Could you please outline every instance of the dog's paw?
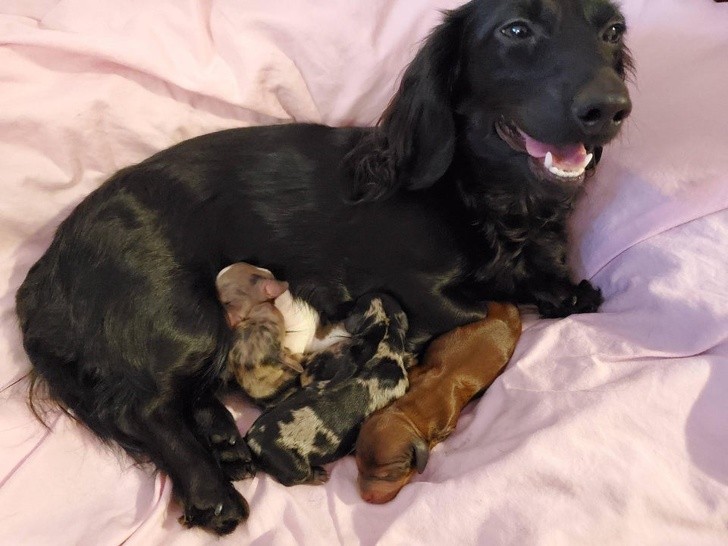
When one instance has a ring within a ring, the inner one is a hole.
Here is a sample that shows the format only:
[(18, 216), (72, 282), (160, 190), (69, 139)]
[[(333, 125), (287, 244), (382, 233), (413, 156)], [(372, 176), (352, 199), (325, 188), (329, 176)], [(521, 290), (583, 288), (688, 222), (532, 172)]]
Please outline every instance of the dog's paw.
[(590, 313), (597, 312), (599, 308), (604, 301), (602, 294), (601, 289), (594, 287), (588, 280), (582, 280), (577, 286), (576, 295), (577, 301), (575, 313)]
[(538, 308), (541, 315), (547, 318), (559, 318), (568, 316), (577, 313), (592, 313), (597, 311), (603, 302), (602, 294), (600, 289), (592, 286), (590, 282), (586, 280), (582, 280), (578, 285), (574, 285), (572, 289), (559, 303), (555, 304), (550, 301), (542, 300), (538, 304)]
[(255, 468), (250, 450), (240, 434), (234, 421), (225, 408), (221, 405), (215, 404), (200, 408), (195, 411), (194, 420), (197, 433), (205, 442), (226, 476), (233, 481), (241, 480), (255, 475)]
[(221, 468), (227, 477), (233, 481), (241, 480), (255, 476), (256, 470), (249, 447), (239, 434), (227, 437), (217, 437), (211, 438), (211, 446), (213, 453)]
[(247, 502), (235, 489), (232, 484), (228, 483), (224, 489), (212, 489), (208, 487), (191, 491), (186, 498), (181, 499), (184, 511), (178, 522), (187, 527), (199, 526), (213, 532), (218, 535), (225, 535), (231, 533), (239, 524), (247, 519), (249, 514), (249, 507)]

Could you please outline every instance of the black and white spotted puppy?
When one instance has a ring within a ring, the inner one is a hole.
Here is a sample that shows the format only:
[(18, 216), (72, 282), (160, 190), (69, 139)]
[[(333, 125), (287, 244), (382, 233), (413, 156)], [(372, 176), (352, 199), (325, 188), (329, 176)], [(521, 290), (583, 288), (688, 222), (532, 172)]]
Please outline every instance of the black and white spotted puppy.
[(308, 385), (260, 416), (247, 433), (246, 440), (253, 454), (256, 467), (266, 472), (284, 485), (324, 483), (329, 478), (322, 466), (348, 454), (354, 447), (360, 425), (367, 416), (405, 393), (408, 384), (406, 367), (411, 360), (405, 350), (405, 337), (407, 329), (407, 318), (397, 302), (387, 295), (378, 294), (360, 299), (346, 322), (346, 330), (352, 334), (350, 341), (317, 354), (307, 366), (304, 380)]

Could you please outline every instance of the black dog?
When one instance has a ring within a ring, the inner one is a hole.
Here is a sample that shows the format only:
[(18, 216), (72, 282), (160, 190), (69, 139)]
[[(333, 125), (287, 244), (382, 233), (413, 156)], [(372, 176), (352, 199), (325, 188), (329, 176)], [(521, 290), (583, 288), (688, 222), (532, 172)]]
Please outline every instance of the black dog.
[(285, 485), (324, 482), (329, 478), (322, 466), (347, 454), (353, 449), (360, 425), (367, 416), (404, 394), (408, 384), (405, 366), (409, 360), (405, 352), (406, 317), (394, 300), (386, 295), (372, 295), (361, 299), (346, 321), (346, 328), (352, 335), (351, 339), (334, 348), (315, 355), (304, 373), (311, 382), (304, 388), (260, 416), (247, 433), (245, 439), (254, 455), (256, 465)]
[(223, 131), (183, 142), (113, 176), (62, 222), (47, 253), (31, 269), (16, 298), (26, 352), (54, 397), (103, 439), (114, 440), (140, 459), (150, 459), (171, 476), (188, 524), (228, 533), (247, 516), (248, 507), (229, 481), (249, 474), (250, 457), (228, 412), (214, 396), (229, 347), (229, 331), (214, 289), (215, 274), (228, 264), (244, 260), (267, 268), (290, 282), (292, 292), (312, 304), (323, 316), (338, 320), (359, 295), (377, 291), (390, 293), (400, 302), (409, 320), (408, 349), (418, 351), (432, 336), (484, 317), (486, 299), (535, 303), (546, 317), (597, 310), (602, 295), (586, 281), (574, 285), (565, 264), (565, 220), (587, 171), (593, 168), (602, 146), (613, 138), (632, 107), (623, 81), (630, 61), (621, 39), (626, 26), (618, 10), (608, 0), (476, 0), (453, 11), (429, 37), (405, 73), (401, 86), (376, 128), (333, 128), (299, 124)]

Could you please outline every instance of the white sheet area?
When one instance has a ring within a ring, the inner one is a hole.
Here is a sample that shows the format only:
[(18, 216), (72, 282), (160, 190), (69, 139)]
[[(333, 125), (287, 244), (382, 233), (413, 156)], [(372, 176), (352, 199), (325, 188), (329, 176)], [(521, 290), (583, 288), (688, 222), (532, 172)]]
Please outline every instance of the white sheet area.
[[(396, 79), (443, 8), (455, 7), (459, 0), (206, 0), (126, 0), (3, 0), (0, 7), (0, 387), (0, 544), (153, 545), (243, 544), (282, 545), (378, 544), (383, 545), (728, 545), (728, 61), (728, 5), (705, 0), (623, 0), (638, 75), (630, 86), (635, 109), (621, 138), (609, 147), (573, 218), (573, 256), (576, 270), (602, 288), (606, 301), (600, 313), (547, 321), (530, 316), (512, 362), (483, 398), (466, 410), (454, 435), (434, 450), (426, 471), (387, 505), (371, 507), (357, 497), (355, 463), (350, 456), (334, 464), (328, 485), (284, 488), (263, 474), (236, 485), (252, 505), (251, 519), (231, 535), (219, 540), (200, 530), (185, 530), (176, 521), (181, 509), (170, 500), (170, 483), (107, 448), (65, 416), (52, 414), (50, 431), (37, 423), (24, 404), (26, 381), (10, 385), (28, 371), (13, 309), (14, 293), (34, 261), (43, 253), (58, 222), (85, 196), (113, 172), (187, 137), (228, 127), (296, 121), (319, 121), (336, 125), (373, 123), (394, 91)], [(255, 410), (236, 404), (242, 429), (255, 418)]]

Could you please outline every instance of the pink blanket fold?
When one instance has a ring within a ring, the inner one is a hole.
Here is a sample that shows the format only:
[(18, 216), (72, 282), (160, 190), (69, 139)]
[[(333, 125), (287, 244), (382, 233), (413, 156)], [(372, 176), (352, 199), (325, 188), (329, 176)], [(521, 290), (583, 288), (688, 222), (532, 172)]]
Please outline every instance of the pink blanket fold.
[[(728, 5), (705, 0), (622, 0), (637, 68), (631, 89), (635, 110), (619, 140), (609, 146), (574, 215), (571, 228), (574, 268), (602, 288), (606, 301), (600, 313), (547, 321), (527, 313), (524, 333), (508, 368), (482, 399), (468, 407), (452, 437), (435, 448), (426, 469), (389, 504), (374, 507), (360, 500), (355, 486), (356, 468), (350, 456), (332, 465), (328, 485), (284, 488), (263, 474), (235, 484), (253, 507), (249, 521), (224, 539), (180, 527), (169, 480), (133, 463), (57, 411), (49, 411), (44, 429), (25, 406), (29, 362), (23, 351), (14, 312), (14, 294), (29, 268), (45, 250), (56, 226), (85, 195), (118, 169), (191, 136), (235, 126), (307, 121), (339, 125), (374, 123), (395, 90), (398, 77), (444, 9), (459, 5), (461, 0), (328, 0), (208, 0), (204, 1), (7, 0), (0, 5), (0, 382), (0, 544), (167, 545), (231, 544), (320, 545), (325, 544), (728, 545), (728, 123)], [(229, 401), (242, 430), (258, 413), (238, 400)]]

